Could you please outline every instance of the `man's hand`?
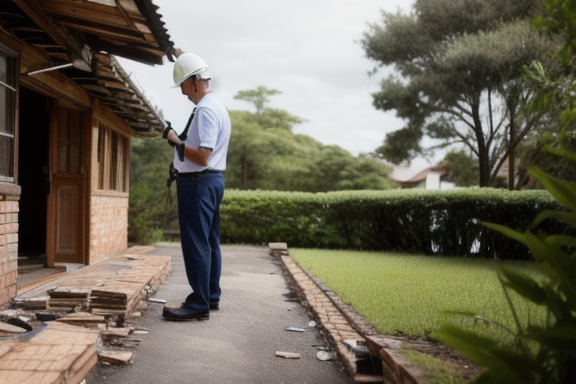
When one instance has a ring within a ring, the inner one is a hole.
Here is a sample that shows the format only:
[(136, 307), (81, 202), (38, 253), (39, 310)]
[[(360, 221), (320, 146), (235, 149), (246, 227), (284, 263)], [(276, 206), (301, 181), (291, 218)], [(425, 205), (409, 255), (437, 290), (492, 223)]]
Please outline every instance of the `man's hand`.
[(162, 134), (162, 138), (168, 140), (168, 144), (169, 144), (173, 147), (175, 146), (175, 142), (172, 140), (170, 140), (170, 134), (172, 131), (174, 135), (177, 136), (177, 134), (175, 130), (171, 127), (171, 123), (168, 121), (166, 121), (167, 125), (163, 131)]
[(171, 129), (173, 132), (173, 128), (171, 127), (171, 123), (168, 121), (166, 121), (167, 125), (164, 129), (162, 133), (162, 137), (163, 139), (167, 139), (168, 134), (170, 131)]
[(167, 126), (162, 133), (162, 137), (167, 140), (168, 144), (176, 148), (179, 160), (184, 161), (185, 144), (179, 137), (176, 131), (171, 128), (171, 124), (167, 120)]

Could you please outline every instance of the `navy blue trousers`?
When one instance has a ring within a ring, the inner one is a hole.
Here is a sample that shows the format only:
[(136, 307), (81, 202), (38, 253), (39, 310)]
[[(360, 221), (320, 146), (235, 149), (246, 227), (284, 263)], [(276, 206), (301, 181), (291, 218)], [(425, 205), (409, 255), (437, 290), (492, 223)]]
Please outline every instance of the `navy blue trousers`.
[(217, 303), (220, 299), (221, 290), (220, 286), (221, 266), (222, 268), (219, 234), (220, 236), (220, 205), (224, 192), (224, 179), (221, 173), (199, 175), (196, 180), (185, 178), (177, 178), (178, 208), (181, 244), (188, 281), (193, 291), (186, 299), (185, 306), (192, 309), (208, 310), (210, 302)]

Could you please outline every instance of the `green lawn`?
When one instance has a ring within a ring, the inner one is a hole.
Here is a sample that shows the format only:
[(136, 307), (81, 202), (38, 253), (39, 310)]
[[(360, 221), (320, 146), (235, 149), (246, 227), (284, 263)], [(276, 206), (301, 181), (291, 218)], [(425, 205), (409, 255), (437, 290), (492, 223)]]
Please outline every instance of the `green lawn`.
[[(511, 329), (516, 330), (511, 312), (496, 274), (497, 267), (503, 265), (535, 272), (535, 264), (531, 262), (500, 262), (488, 260), (445, 258), (373, 252), (290, 249), (290, 255), (298, 264), (313, 274), (334, 291), (346, 302), (351, 305), (382, 333), (394, 333), (398, 331), (412, 335), (424, 335), (437, 329), (446, 318), (445, 311), (468, 311), (499, 322)], [(545, 312), (528, 305), (516, 297), (512, 297), (522, 321), (545, 322)], [(502, 340), (509, 340), (509, 336), (498, 327), (475, 326), (481, 332), (490, 334)], [(471, 321), (460, 317), (459, 323), (466, 324)]]

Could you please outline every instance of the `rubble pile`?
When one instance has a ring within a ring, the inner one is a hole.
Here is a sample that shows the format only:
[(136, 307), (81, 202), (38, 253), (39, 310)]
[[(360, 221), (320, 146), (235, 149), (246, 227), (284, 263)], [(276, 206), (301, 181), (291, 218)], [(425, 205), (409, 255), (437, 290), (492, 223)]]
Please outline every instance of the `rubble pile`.
[(26, 290), (14, 299), (9, 309), (0, 310), (0, 378), (10, 378), (10, 383), (42, 384), (47, 383), (79, 383), (90, 369), (99, 361), (104, 364), (126, 364), (132, 361), (134, 348), (140, 343), (140, 338), (149, 332), (134, 323), (147, 308), (146, 298), (156, 291), (169, 270), (170, 256), (150, 256), (135, 254), (126, 254), (98, 264), (85, 267), (60, 276), (56, 280), (38, 284)]

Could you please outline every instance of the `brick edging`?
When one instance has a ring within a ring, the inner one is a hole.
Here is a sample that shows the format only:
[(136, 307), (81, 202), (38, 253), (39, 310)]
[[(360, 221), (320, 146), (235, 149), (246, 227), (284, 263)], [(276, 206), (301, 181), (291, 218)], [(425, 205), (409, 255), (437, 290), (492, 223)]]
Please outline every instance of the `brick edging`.
[[(281, 259), (283, 266), (290, 276), (303, 303), (310, 308), (318, 321), (321, 332), (325, 335), (336, 351), (340, 360), (354, 379), (354, 383), (418, 384), (422, 377), (423, 373), (399, 353), (402, 348), (402, 342), (385, 336), (378, 333), (367, 320), (346, 303), (333, 291), (327, 287), (317, 278), (302, 268), (290, 257), (285, 243), (269, 243), (271, 254)], [(382, 363), (382, 375), (366, 374), (359, 372), (359, 353), (350, 345), (350, 341), (355, 341), (358, 346), (367, 348), (371, 358), (379, 359)]]

